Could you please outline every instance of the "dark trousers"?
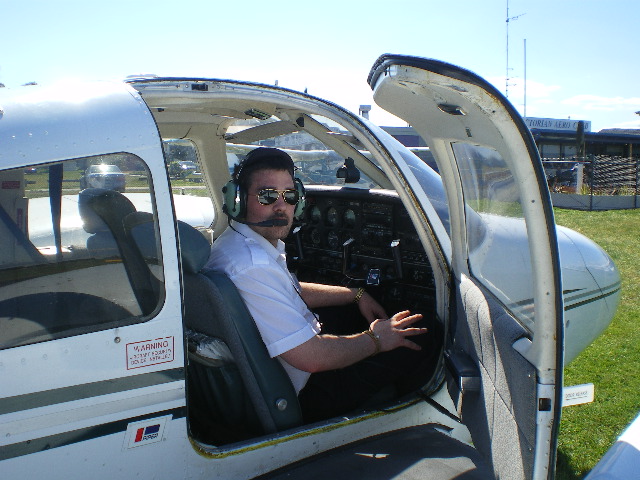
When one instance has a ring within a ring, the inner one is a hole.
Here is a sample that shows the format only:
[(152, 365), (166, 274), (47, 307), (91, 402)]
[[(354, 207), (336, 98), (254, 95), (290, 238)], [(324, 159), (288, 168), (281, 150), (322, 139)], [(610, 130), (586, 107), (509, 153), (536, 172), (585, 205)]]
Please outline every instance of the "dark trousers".
[[(436, 332), (429, 325), (429, 333), (410, 338), (420, 345), (423, 350), (417, 351), (402, 347), (367, 358), (345, 368), (313, 373), (298, 396), (305, 422), (313, 422), (344, 414), (365, 406), (382, 393), (387, 393), (391, 396), (398, 397), (420, 388), (429, 380), (435, 369), (438, 353)], [(362, 332), (368, 328), (368, 322), (361, 316), (356, 304), (345, 307), (332, 307), (317, 310), (322, 327), (322, 333), (344, 335)]]

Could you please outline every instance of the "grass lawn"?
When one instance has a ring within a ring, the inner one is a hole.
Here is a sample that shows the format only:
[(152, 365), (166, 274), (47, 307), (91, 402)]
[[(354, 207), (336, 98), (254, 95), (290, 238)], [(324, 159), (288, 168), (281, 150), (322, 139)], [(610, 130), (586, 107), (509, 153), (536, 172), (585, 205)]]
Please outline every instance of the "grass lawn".
[(640, 412), (640, 307), (640, 256), (638, 250), (640, 243), (640, 209), (597, 212), (589, 212), (555, 209), (556, 223), (577, 231), (596, 241), (614, 260), (620, 271), (622, 279), (622, 296), (616, 315), (606, 331), (571, 363), (565, 367), (565, 385), (595, 383), (595, 401), (590, 404), (568, 407), (563, 410), (558, 449), (557, 478), (561, 480), (582, 479), (594, 466), (615, 441), (626, 426)]

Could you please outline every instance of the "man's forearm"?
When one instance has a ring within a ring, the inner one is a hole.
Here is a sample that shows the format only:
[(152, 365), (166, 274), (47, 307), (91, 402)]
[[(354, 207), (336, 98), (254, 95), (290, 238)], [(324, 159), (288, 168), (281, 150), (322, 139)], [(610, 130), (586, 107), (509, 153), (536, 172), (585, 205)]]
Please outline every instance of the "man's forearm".
[(413, 324), (422, 318), (421, 314), (411, 315), (409, 311), (402, 311), (387, 319), (373, 321), (368, 331), (351, 335), (340, 336), (330, 335), (316, 335), (304, 343), (280, 355), (287, 362), (297, 368), (312, 373), (327, 370), (343, 368), (379, 352), (389, 351), (399, 347), (404, 347), (419, 350), (420, 346), (409, 339), (413, 336), (428, 333), (426, 328), (413, 327)]
[(354, 301), (358, 289), (339, 286), (304, 282), (300, 282), (301, 290), (301, 295), (305, 302), (310, 308), (314, 308), (330, 306), (345, 305)]
[(364, 332), (351, 335), (342, 336), (330, 335), (317, 335), (305, 343), (281, 355), (284, 360), (299, 369), (312, 373), (328, 370), (343, 368), (371, 356), (379, 351), (379, 343)]

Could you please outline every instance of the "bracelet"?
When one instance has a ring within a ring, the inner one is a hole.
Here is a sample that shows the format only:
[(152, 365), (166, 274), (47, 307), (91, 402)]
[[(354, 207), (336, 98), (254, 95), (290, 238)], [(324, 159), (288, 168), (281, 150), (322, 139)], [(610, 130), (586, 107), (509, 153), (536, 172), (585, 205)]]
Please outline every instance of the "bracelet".
[(358, 303), (365, 292), (365, 289), (361, 287), (362, 288), (359, 288), (354, 298), (353, 303)]
[(362, 333), (364, 333), (370, 337), (373, 341), (375, 345), (375, 351), (372, 355), (372, 356), (377, 354), (380, 353), (381, 349), (381, 343), (378, 335), (376, 334), (371, 330), (367, 330)]

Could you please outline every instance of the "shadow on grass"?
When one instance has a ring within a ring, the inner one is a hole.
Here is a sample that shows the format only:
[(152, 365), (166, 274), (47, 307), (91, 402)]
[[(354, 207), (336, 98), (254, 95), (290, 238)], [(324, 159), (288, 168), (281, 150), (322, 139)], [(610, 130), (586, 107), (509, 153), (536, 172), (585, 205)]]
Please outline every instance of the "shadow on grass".
[(564, 453), (560, 448), (557, 452), (556, 469), (556, 480), (580, 480), (584, 478), (588, 472), (580, 473), (575, 471), (574, 467), (571, 463), (570, 457)]

